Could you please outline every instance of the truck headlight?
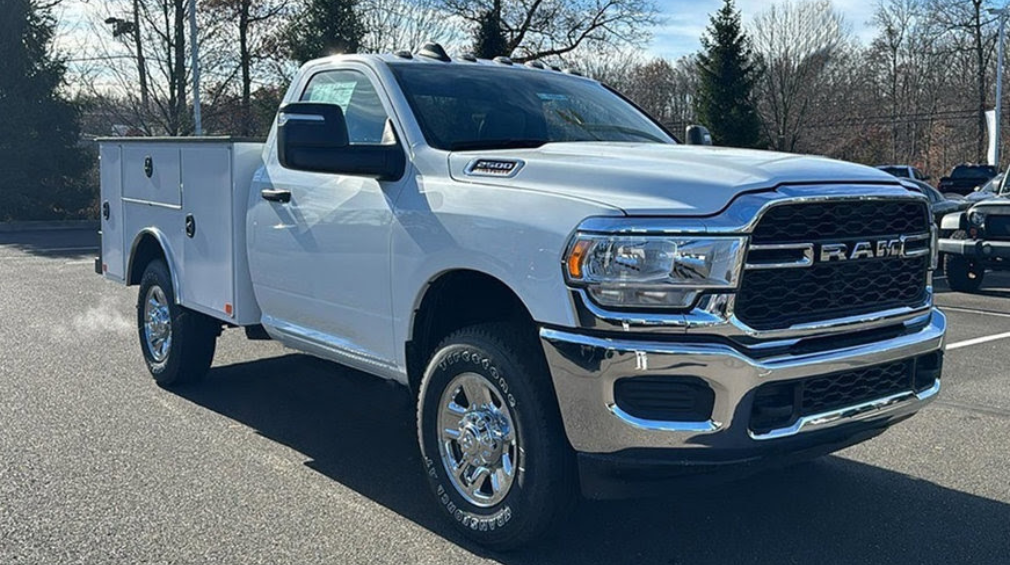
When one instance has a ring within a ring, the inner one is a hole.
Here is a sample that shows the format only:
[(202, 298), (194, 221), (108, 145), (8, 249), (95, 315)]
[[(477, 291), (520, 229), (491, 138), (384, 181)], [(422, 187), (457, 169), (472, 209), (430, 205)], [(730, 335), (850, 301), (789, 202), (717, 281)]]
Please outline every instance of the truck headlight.
[(978, 227), (982, 226), (985, 220), (985, 214), (980, 211), (976, 210), (972, 210), (968, 215), (968, 219), (971, 224)]
[(566, 277), (570, 284), (586, 288), (591, 297), (601, 305), (613, 307), (636, 308), (650, 307), (669, 308), (685, 308), (691, 305), (701, 291), (716, 289), (736, 289), (742, 265), (745, 247), (745, 237), (658, 236), (577, 234), (570, 246), (565, 258)]

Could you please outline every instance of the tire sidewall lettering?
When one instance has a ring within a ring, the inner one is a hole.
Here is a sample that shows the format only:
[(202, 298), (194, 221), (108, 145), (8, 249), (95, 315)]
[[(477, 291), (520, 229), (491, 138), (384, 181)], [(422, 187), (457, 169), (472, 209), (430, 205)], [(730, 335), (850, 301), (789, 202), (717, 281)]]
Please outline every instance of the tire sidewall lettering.
[[(424, 457), (424, 463), (429, 478), (435, 485), (435, 494), (440, 506), (457, 522), (470, 531), (488, 532), (503, 528), (511, 521), (514, 513), (508, 501), (513, 493), (518, 494), (522, 483), (517, 480), (513, 486), (513, 490), (493, 513), (484, 515), (465, 510), (466, 502), (456, 502), (449, 491), (452, 487), (442, 486), (441, 461), (431, 457)], [(517, 407), (517, 401), (504, 374), (489, 357), (476, 350), (471, 345), (464, 345), (444, 355), (435, 366), (438, 371), (446, 374), (445, 383), (455, 376), (468, 370), (454, 368), (461, 363), (472, 367), (474, 372), (480, 373), (497, 387), (512, 410)]]

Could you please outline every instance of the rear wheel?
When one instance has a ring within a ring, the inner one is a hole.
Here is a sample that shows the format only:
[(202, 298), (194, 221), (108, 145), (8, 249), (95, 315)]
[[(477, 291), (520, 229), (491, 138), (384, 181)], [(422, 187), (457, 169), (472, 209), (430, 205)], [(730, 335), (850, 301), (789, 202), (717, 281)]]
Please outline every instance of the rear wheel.
[(574, 456), (564, 434), (552, 386), (541, 351), (518, 328), (505, 324), (485, 324), (454, 332), (437, 347), (422, 381), (418, 409), (419, 440), (427, 475), (438, 502), (456, 528), (471, 539), (492, 549), (506, 550), (526, 544), (550, 532), (570, 510), (577, 496)]
[(169, 387), (199, 381), (205, 376), (212, 362), (216, 344), (216, 338), (220, 330), (220, 323), (209, 317), (186, 309), (176, 303), (169, 270), (165, 262), (157, 258), (148, 265), (142, 277), (138, 296), (137, 313), (139, 339), (147, 367), (159, 386)]
[[(944, 271), (950, 286), (953, 290), (960, 292), (976, 292), (982, 284), (985, 273), (985, 267), (982, 261), (961, 255), (951, 254), (944, 254)], [(949, 235), (951, 239), (963, 240), (967, 239), (966, 231), (958, 230)]]

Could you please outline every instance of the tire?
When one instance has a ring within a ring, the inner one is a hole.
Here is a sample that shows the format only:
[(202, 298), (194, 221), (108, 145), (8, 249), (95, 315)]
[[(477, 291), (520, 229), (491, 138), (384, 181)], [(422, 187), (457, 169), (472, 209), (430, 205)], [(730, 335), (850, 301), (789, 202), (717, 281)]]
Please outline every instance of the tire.
[(209, 317), (186, 309), (176, 303), (170, 274), (167, 266), (163, 260), (155, 259), (148, 264), (142, 277), (138, 295), (137, 314), (139, 340), (147, 367), (157, 384), (165, 388), (198, 382), (205, 376), (211, 365), (221, 324)]
[[(422, 381), (418, 403), (418, 432), (423, 464), (438, 504), (458, 531), (482, 546), (497, 550), (509, 550), (532, 542), (554, 532), (559, 522), (569, 514), (578, 496), (574, 454), (563, 431), (560, 414), (543, 354), (535, 340), (509, 324), (485, 324), (459, 330), (446, 338), (435, 350)], [(468, 489), (466, 481), (448, 475), (455, 462), (462, 475), (482, 476), (471, 483), (476, 489)], [(460, 436), (452, 441), (440, 430), (455, 426)], [(492, 454), (475, 467), (473, 459)], [(456, 403), (456, 412), (447, 408), (449, 399)], [(511, 479), (507, 473), (506, 453), (512, 469)], [(483, 386), (483, 394), (472, 394), (478, 385)], [(476, 471), (481, 468), (497, 470), (489, 474)], [(471, 405), (470, 396), (485, 400)], [(499, 439), (489, 447), (488, 437)], [(497, 425), (482, 424), (497, 419)], [(497, 476), (498, 491), (491, 475)]]
[[(982, 262), (962, 255), (950, 254), (944, 254), (944, 271), (951, 289), (958, 292), (976, 293), (984, 280), (985, 267)], [(962, 229), (951, 233), (951, 239), (967, 239), (967, 235)]]

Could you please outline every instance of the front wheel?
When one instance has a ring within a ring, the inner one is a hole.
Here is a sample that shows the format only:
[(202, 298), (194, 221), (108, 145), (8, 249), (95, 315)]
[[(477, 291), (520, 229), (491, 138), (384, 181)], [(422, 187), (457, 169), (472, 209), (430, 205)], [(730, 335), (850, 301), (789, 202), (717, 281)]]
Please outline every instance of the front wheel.
[(220, 324), (210, 317), (188, 310), (177, 304), (168, 267), (162, 260), (156, 259), (147, 266), (142, 277), (138, 296), (137, 313), (139, 340), (148, 369), (159, 386), (168, 387), (199, 381), (204, 377), (211, 365), (220, 328)]
[(517, 328), (506, 324), (487, 324), (456, 331), (437, 347), (422, 380), (418, 408), (419, 441), (428, 478), (440, 506), (458, 530), (481, 545), (500, 550), (512, 549), (546, 535), (569, 512), (577, 496), (574, 456), (565, 438), (555, 397), (542, 352), (537, 350), (535, 342)]
[[(985, 267), (982, 261), (955, 254), (944, 254), (944, 271), (951, 289), (955, 291), (972, 293), (978, 291), (983, 281), (985, 273)], [(951, 233), (951, 238), (961, 240), (967, 239), (967, 235), (962, 229)]]

